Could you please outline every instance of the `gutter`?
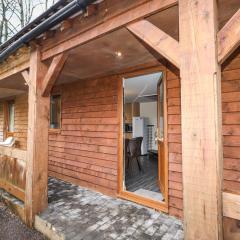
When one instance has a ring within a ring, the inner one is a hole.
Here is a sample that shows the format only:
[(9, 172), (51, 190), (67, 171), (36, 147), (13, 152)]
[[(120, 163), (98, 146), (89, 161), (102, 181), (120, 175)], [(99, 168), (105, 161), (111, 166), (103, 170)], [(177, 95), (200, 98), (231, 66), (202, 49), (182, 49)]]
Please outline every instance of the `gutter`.
[[(17, 50), (34, 39), (63, 21), (68, 18), (80, 11), (85, 11), (88, 5), (89, 5), (96, 1), (97, 0), (73, 0), (73, 1), (42, 22), (37, 26), (30, 31), (25, 34), (16, 41), (14, 42), (0, 53), (0, 63), (3, 62), (3, 61)], [(63, 1), (59, 1), (52, 7), (55, 7), (55, 5), (59, 5), (60, 4), (58, 3)], [(38, 17), (41, 18), (45, 15), (46, 15), (46, 11), (45, 13)], [(47, 14), (49, 14), (49, 11), (47, 11)]]

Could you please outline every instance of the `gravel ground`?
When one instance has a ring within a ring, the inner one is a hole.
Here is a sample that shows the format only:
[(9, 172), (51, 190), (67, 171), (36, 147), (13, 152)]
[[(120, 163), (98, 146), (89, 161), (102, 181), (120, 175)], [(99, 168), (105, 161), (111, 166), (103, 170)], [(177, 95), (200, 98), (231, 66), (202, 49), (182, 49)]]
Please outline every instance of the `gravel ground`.
[(35, 230), (31, 229), (30, 229), (24, 225), (18, 217), (11, 213), (9, 209), (1, 202), (0, 203), (0, 240), (46, 240), (46, 238), (41, 234)]

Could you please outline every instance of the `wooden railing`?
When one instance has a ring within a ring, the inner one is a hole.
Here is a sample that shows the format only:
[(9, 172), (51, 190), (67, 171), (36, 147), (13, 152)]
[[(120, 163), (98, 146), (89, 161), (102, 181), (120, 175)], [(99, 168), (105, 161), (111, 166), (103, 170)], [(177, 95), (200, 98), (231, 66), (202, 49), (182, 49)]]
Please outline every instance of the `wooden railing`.
[(1, 188), (5, 190), (9, 193), (21, 200), (24, 201), (25, 197), (26, 172), (26, 151), (15, 148), (0, 146), (0, 188)]

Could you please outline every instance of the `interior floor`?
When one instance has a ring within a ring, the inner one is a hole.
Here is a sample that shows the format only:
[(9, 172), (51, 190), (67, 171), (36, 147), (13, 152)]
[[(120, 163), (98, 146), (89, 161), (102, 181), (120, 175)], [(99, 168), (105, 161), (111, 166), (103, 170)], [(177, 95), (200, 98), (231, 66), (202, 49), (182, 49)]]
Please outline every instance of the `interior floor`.
[(157, 154), (156, 156), (150, 155), (140, 156), (141, 171), (140, 171), (138, 166), (137, 161), (130, 161), (129, 165), (126, 169), (125, 176), (125, 182), (126, 190), (147, 197), (154, 198), (154, 199), (162, 201), (163, 199), (160, 189), (157, 182), (158, 176), (158, 163)]

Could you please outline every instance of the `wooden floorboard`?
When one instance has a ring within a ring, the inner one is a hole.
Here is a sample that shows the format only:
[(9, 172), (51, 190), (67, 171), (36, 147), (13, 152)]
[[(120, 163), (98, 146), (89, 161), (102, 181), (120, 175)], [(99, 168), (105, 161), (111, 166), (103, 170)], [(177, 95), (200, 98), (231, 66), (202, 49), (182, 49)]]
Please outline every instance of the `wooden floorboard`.
[(141, 158), (140, 156), (140, 161), (142, 169), (142, 171), (139, 170), (138, 166), (136, 161), (130, 161), (129, 167), (126, 171), (125, 180), (126, 186), (126, 190), (131, 192), (135, 192), (136, 190), (143, 189), (151, 191), (160, 193), (160, 191), (159, 187), (157, 183), (158, 177), (158, 162), (157, 158), (151, 158), (147, 156), (142, 156)]

